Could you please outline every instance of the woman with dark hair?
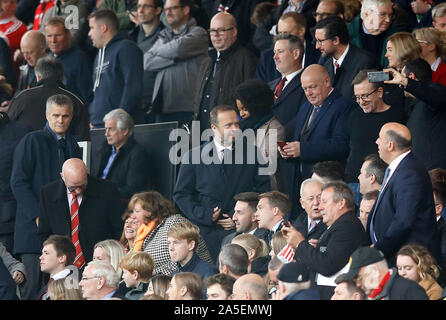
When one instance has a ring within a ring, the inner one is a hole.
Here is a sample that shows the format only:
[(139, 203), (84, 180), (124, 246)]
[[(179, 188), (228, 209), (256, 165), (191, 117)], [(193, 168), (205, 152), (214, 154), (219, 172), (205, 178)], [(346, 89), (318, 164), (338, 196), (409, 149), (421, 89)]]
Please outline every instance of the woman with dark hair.
[[(128, 209), (134, 218), (140, 223), (134, 243), (133, 251), (143, 251), (148, 253), (154, 261), (156, 274), (161, 273), (169, 276), (176, 267), (176, 263), (171, 261), (168, 246), (167, 237), (167, 233), (171, 226), (177, 223), (189, 221), (184, 217), (177, 213), (176, 209), (173, 203), (165, 198), (157, 191), (140, 192), (133, 195), (128, 205)], [(199, 257), (206, 262), (213, 263), (210, 256), (209, 252), (203, 239), (201, 237), (196, 250)]]
[[(245, 81), (236, 87), (233, 94), (235, 101), (237, 107), (241, 118), (240, 125), (240, 130), (253, 129), (256, 134), (256, 145), (261, 152), (263, 157), (270, 163), (277, 163), (277, 147), (276, 140), (285, 140), (285, 129), (274, 116), (272, 109), (274, 102), (274, 93), (265, 81), (257, 79), (251, 79)], [(277, 174), (271, 175), (271, 184), (273, 189), (278, 189)], [(270, 134), (276, 130), (278, 138), (271, 142)]]

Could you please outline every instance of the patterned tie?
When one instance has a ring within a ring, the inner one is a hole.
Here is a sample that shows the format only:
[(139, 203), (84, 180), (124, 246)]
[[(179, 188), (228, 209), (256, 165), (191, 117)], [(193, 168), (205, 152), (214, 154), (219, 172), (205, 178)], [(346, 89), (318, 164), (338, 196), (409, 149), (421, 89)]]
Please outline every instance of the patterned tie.
[(308, 231), (309, 232), (314, 229), (317, 224), (318, 223), (314, 220), (313, 219), (310, 223)]
[(322, 107), (318, 106), (313, 106), (313, 108), (312, 113), (308, 122), (308, 127), (310, 126), (320, 109)]
[(284, 87), (285, 83), (287, 80), (286, 76), (285, 78), (284, 76), (279, 82), (275, 88), (274, 93), (274, 100), (277, 100), (281, 93)]
[(373, 244), (374, 244), (378, 241), (377, 240), (374, 230), (374, 217), (376, 212), (377, 206), (381, 197), (388, 178), (390, 172), (390, 168), (388, 166), (385, 171), (385, 174), (383, 180), (381, 189), (378, 195), (378, 197), (375, 203), (374, 209), (372, 215), (370, 222), (370, 235), (372, 243)]
[(79, 240), (79, 205), (77, 197), (75, 193), (71, 193), (72, 199), (70, 208), (71, 218), (71, 238), (74, 245), (76, 249), (76, 255), (75, 259), (74, 264), (78, 269), (81, 269), (85, 263), (85, 259), (82, 252), (81, 246)]

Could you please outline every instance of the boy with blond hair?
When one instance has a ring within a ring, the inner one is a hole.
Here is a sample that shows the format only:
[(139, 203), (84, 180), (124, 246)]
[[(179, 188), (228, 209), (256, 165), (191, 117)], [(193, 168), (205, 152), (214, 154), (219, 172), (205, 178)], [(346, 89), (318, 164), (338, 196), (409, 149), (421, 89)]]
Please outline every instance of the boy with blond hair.
[(149, 286), (149, 281), (153, 274), (154, 268), (154, 262), (152, 258), (149, 254), (145, 252), (138, 251), (129, 253), (121, 260), (120, 265), (123, 271), (122, 277), (127, 287), (128, 288), (132, 288), (125, 294), (125, 298), (132, 300), (138, 300), (142, 297), (147, 290), (148, 284)]
[(167, 234), (169, 249), (171, 260), (177, 264), (177, 269), (173, 271), (172, 275), (182, 272), (192, 272), (198, 274), (203, 279), (219, 272), (215, 266), (202, 260), (201, 260), (195, 252), (198, 242), (200, 239), (200, 232), (198, 227), (190, 222), (182, 222), (174, 225), (170, 228)]

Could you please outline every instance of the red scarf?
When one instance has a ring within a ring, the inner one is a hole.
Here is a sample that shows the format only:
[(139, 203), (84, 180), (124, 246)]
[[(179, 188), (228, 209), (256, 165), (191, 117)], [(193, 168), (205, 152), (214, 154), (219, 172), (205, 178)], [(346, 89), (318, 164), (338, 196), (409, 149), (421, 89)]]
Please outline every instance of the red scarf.
[(391, 274), (390, 270), (389, 270), (381, 281), (379, 285), (369, 296), (369, 298), (374, 298), (379, 294), (381, 293), (384, 287), (390, 278)]

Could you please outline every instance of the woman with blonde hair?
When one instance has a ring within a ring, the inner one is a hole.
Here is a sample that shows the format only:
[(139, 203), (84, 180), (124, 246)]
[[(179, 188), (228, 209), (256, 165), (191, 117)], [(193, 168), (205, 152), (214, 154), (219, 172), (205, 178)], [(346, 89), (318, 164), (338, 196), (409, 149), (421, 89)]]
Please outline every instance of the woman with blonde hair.
[(286, 240), (282, 233), (283, 232), (276, 232), (272, 235), (270, 243), (271, 245), (271, 250), (269, 253), (270, 256), (273, 257), (277, 255), (287, 244)]
[(445, 56), (446, 52), (446, 34), (437, 29), (430, 27), (432, 28), (422, 28), (414, 30), (413, 34), (420, 45), (422, 50), (421, 54), (423, 59), (427, 61), (430, 65), (432, 70), (432, 81), (440, 83), (446, 87), (446, 65), (443, 61), (443, 57)]
[(96, 243), (94, 247), (93, 260), (104, 260), (110, 263), (114, 268), (119, 276), (120, 278), (122, 274), (122, 270), (120, 266), (120, 262), (125, 255), (125, 250), (123, 246), (119, 241), (112, 239), (107, 239)]
[(233, 244), (237, 244), (243, 247), (247, 253), (249, 261), (248, 270), (249, 273), (256, 273), (263, 276), (268, 272), (268, 264), (269, 260), (268, 258), (269, 250), (268, 246), (265, 241), (260, 239), (253, 235), (248, 233), (244, 233), (236, 236), (231, 242)]
[(399, 32), (393, 34), (388, 38), (386, 46), (386, 52), (385, 56), (388, 60), (389, 64), (387, 66), (395, 69), (400, 72), (402, 69), (405, 62), (409, 60), (414, 59), (421, 58), (422, 49), (420, 45), (416, 39), (411, 33), (407, 32)]
[(64, 279), (53, 280), (48, 283), (48, 292), (51, 300), (84, 300), (82, 296), (82, 291), (78, 285), (78, 283), (71, 282), (67, 283), (68, 278), (62, 278)]
[(425, 247), (415, 244), (409, 244), (404, 246), (398, 251), (396, 263), (399, 275), (407, 279), (417, 282), (426, 292), (430, 300), (437, 300), (441, 298), (442, 289), (436, 281), (440, 273), (439, 269), (434, 259)]

